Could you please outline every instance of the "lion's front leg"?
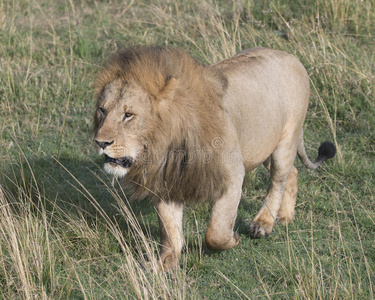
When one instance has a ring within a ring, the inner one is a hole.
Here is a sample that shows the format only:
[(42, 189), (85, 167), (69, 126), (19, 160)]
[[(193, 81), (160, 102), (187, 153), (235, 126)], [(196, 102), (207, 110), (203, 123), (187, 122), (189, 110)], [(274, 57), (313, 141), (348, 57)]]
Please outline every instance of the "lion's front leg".
[(243, 177), (245, 172), (236, 173), (236, 178), (233, 179), (227, 193), (221, 198), (215, 201), (213, 205), (209, 226), (205, 235), (205, 242), (208, 249), (213, 250), (224, 250), (232, 248), (238, 245), (239, 241), (239, 235), (233, 231), (234, 226), (237, 215), (238, 206), (241, 198)]
[(159, 226), (161, 242), (161, 248), (159, 262), (163, 270), (167, 270), (177, 266), (179, 260), (181, 255), (181, 251), (184, 243), (183, 234), (182, 224), (183, 214), (183, 204), (170, 201), (169, 202), (161, 201), (156, 204), (159, 221)]

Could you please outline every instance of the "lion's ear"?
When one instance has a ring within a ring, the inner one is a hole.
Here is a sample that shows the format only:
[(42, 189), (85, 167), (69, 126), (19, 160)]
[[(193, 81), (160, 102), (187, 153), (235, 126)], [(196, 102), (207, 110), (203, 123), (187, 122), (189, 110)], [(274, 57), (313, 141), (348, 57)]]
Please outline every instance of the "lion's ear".
[(156, 98), (159, 100), (173, 99), (174, 94), (177, 87), (177, 79), (173, 77), (168, 77), (165, 82), (165, 84), (161, 90), (159, 92)]

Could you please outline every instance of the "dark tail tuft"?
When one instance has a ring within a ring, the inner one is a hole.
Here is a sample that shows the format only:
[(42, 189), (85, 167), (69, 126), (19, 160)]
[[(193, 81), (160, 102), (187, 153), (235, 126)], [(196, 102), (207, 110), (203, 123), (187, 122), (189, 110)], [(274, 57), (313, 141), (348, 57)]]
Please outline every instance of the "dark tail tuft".
[(327, 159), (333, 158), (335, 156), (336, 152), (336, 148), (333, 143), (329, 142), (323, 142), (320, 146), (318, 152), (318, 157), (316, 162), (320, 164), (321, 163)]

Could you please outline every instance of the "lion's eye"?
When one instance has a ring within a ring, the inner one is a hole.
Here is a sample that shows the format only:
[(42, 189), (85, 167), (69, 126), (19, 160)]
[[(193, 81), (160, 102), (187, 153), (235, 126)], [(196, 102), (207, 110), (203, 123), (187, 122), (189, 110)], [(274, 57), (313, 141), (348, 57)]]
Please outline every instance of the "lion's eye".
[(98, 110), (101, 116), (105, 116), (105, 109), (103, 107), (99, 107)]
[(124, 114), (123, 121), (126, 120), (130, 120), (134, 115), (135, 114), (131, 113), (128, 112)]

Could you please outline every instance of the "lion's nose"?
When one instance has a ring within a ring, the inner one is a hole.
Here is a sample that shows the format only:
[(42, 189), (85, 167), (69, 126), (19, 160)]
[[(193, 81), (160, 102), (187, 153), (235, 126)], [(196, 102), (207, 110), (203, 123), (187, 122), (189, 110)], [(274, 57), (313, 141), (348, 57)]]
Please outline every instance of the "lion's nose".
[(114, 141), (108, 142), (104, 141), (100, 141), (96, 140), (95, 141), (99, 146), (100, 147), (104, 150), (106, 147), (114, 143)]

